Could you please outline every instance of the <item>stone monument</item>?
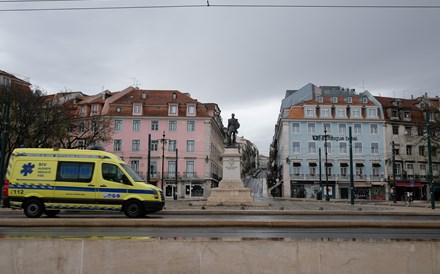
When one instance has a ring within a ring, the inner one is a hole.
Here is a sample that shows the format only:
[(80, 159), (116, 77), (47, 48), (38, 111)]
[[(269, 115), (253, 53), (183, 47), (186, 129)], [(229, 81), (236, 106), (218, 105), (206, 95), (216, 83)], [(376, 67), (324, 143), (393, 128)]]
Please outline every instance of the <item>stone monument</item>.
[(250, 189), (244, 187), (243, 181), (241, 179), (241, 155), (239, 151), (239, 147), (236, 141), (237, 130), (240, 126), (234, 114), (232, 114), (232, 118), (228, 119), (227, 144), (224, 153), (222, 157), (223, 161), (223, 177), (219, 184), (219, 187), (211, 190), (211, 194), (208, 200), (208, 205), (253, 205), (253, 200)]

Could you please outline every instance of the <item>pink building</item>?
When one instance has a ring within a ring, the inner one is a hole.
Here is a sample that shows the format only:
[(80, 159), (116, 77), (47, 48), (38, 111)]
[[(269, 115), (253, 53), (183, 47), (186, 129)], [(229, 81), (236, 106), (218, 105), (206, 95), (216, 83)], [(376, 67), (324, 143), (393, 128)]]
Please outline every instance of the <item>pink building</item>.
[[(201, 103), (194, 99), (188, 94), (173, 90), (142, 90), (130, 87), (122, 91), (113, 93), (106, 91), (100, 94), (83, 99), (79, 106), (79, 111), (82, 116), (102, 115), (113, 119), (114, 131), (111, 142), (103, 145), (106, 150), (119, 156), (125, 161), (146, 180), (159, 186), (163, 185), (166, 196), (182, 198), (199, 197), (209, 197), (211, 188), (217, 187), (222, 175), (222, 168), (221, 157), (224, 147), (224, 131), (219, 107), (213, 103)], [(148, 145), (149, 135), (151, 139), (151, 146), (150, 161), (148, 155)]]

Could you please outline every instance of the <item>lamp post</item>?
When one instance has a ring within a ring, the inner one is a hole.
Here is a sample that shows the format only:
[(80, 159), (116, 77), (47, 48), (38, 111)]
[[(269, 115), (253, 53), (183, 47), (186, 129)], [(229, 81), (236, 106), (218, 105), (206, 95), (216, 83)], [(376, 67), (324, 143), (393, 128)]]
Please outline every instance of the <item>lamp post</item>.
[(328, 135), (327, 134), (327, 130), (325, 126), (324, 128), (324, 138), (325, 144), (324, 142), (325, 150), (325, 167), (326, 185), (326, 201), (329, 201), (330, 199), (329, 194), (328, 177), (328, 156), (327, 139)]
[(430, 115), (429, 111), (426, 111), (426, 125), (427, 135), (428, 155), (429, 177), (429, 184), (431, 200), (431, 208), (434, 209), (435, 209), (435, 195), (433, 185), (433, 181), (432, 162), (432, 154), (431, 150), (432, 150), (431, 144), (430, 133), (430, 127), (429, 123)]
[(163, 131), (163, 133), (162, 138), (157, 141), (160, 141), (162, 144), (162, 158), (161, 175), (161, 188), (163, 191), (164, 187), (164, 164), (165, 154), (164, 156), (165, 148), (165, 144), (170, 140), (165, 138), (165, 131)]

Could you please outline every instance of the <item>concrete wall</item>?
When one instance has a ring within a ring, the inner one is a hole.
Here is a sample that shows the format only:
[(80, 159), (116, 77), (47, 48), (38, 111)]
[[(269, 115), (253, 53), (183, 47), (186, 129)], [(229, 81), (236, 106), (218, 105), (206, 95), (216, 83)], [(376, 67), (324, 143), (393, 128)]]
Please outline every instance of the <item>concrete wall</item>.
[(212, 240), (159, 240), (155, 239), (133, 240), (123, 239), (119, 240), (63, 239), (1, 239), (0, 273), (171, 273), (229, 273), (386, 273), (395, 274), (410, 273), (440, 273), (440, 242), (416, 241), (383, 241), (363, 240), (359, 241), (341, 240), (244, 240), (234, 239)]

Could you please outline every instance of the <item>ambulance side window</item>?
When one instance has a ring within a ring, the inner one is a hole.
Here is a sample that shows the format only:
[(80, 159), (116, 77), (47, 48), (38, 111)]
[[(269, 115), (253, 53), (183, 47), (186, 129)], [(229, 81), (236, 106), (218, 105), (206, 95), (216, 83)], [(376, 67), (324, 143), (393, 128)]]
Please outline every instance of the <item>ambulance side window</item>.
[(102, 175), (103, 179), (120, 183), (122, 181), (122, 177), (123, 173), (119, 168), (119, 167), (113, 164), (102, 163)]
[(94, 167), (94, 163), (80, 162), (59, 162), (57, 170), (57, 181), (81, 182), (89, 182), (92, 180)]

